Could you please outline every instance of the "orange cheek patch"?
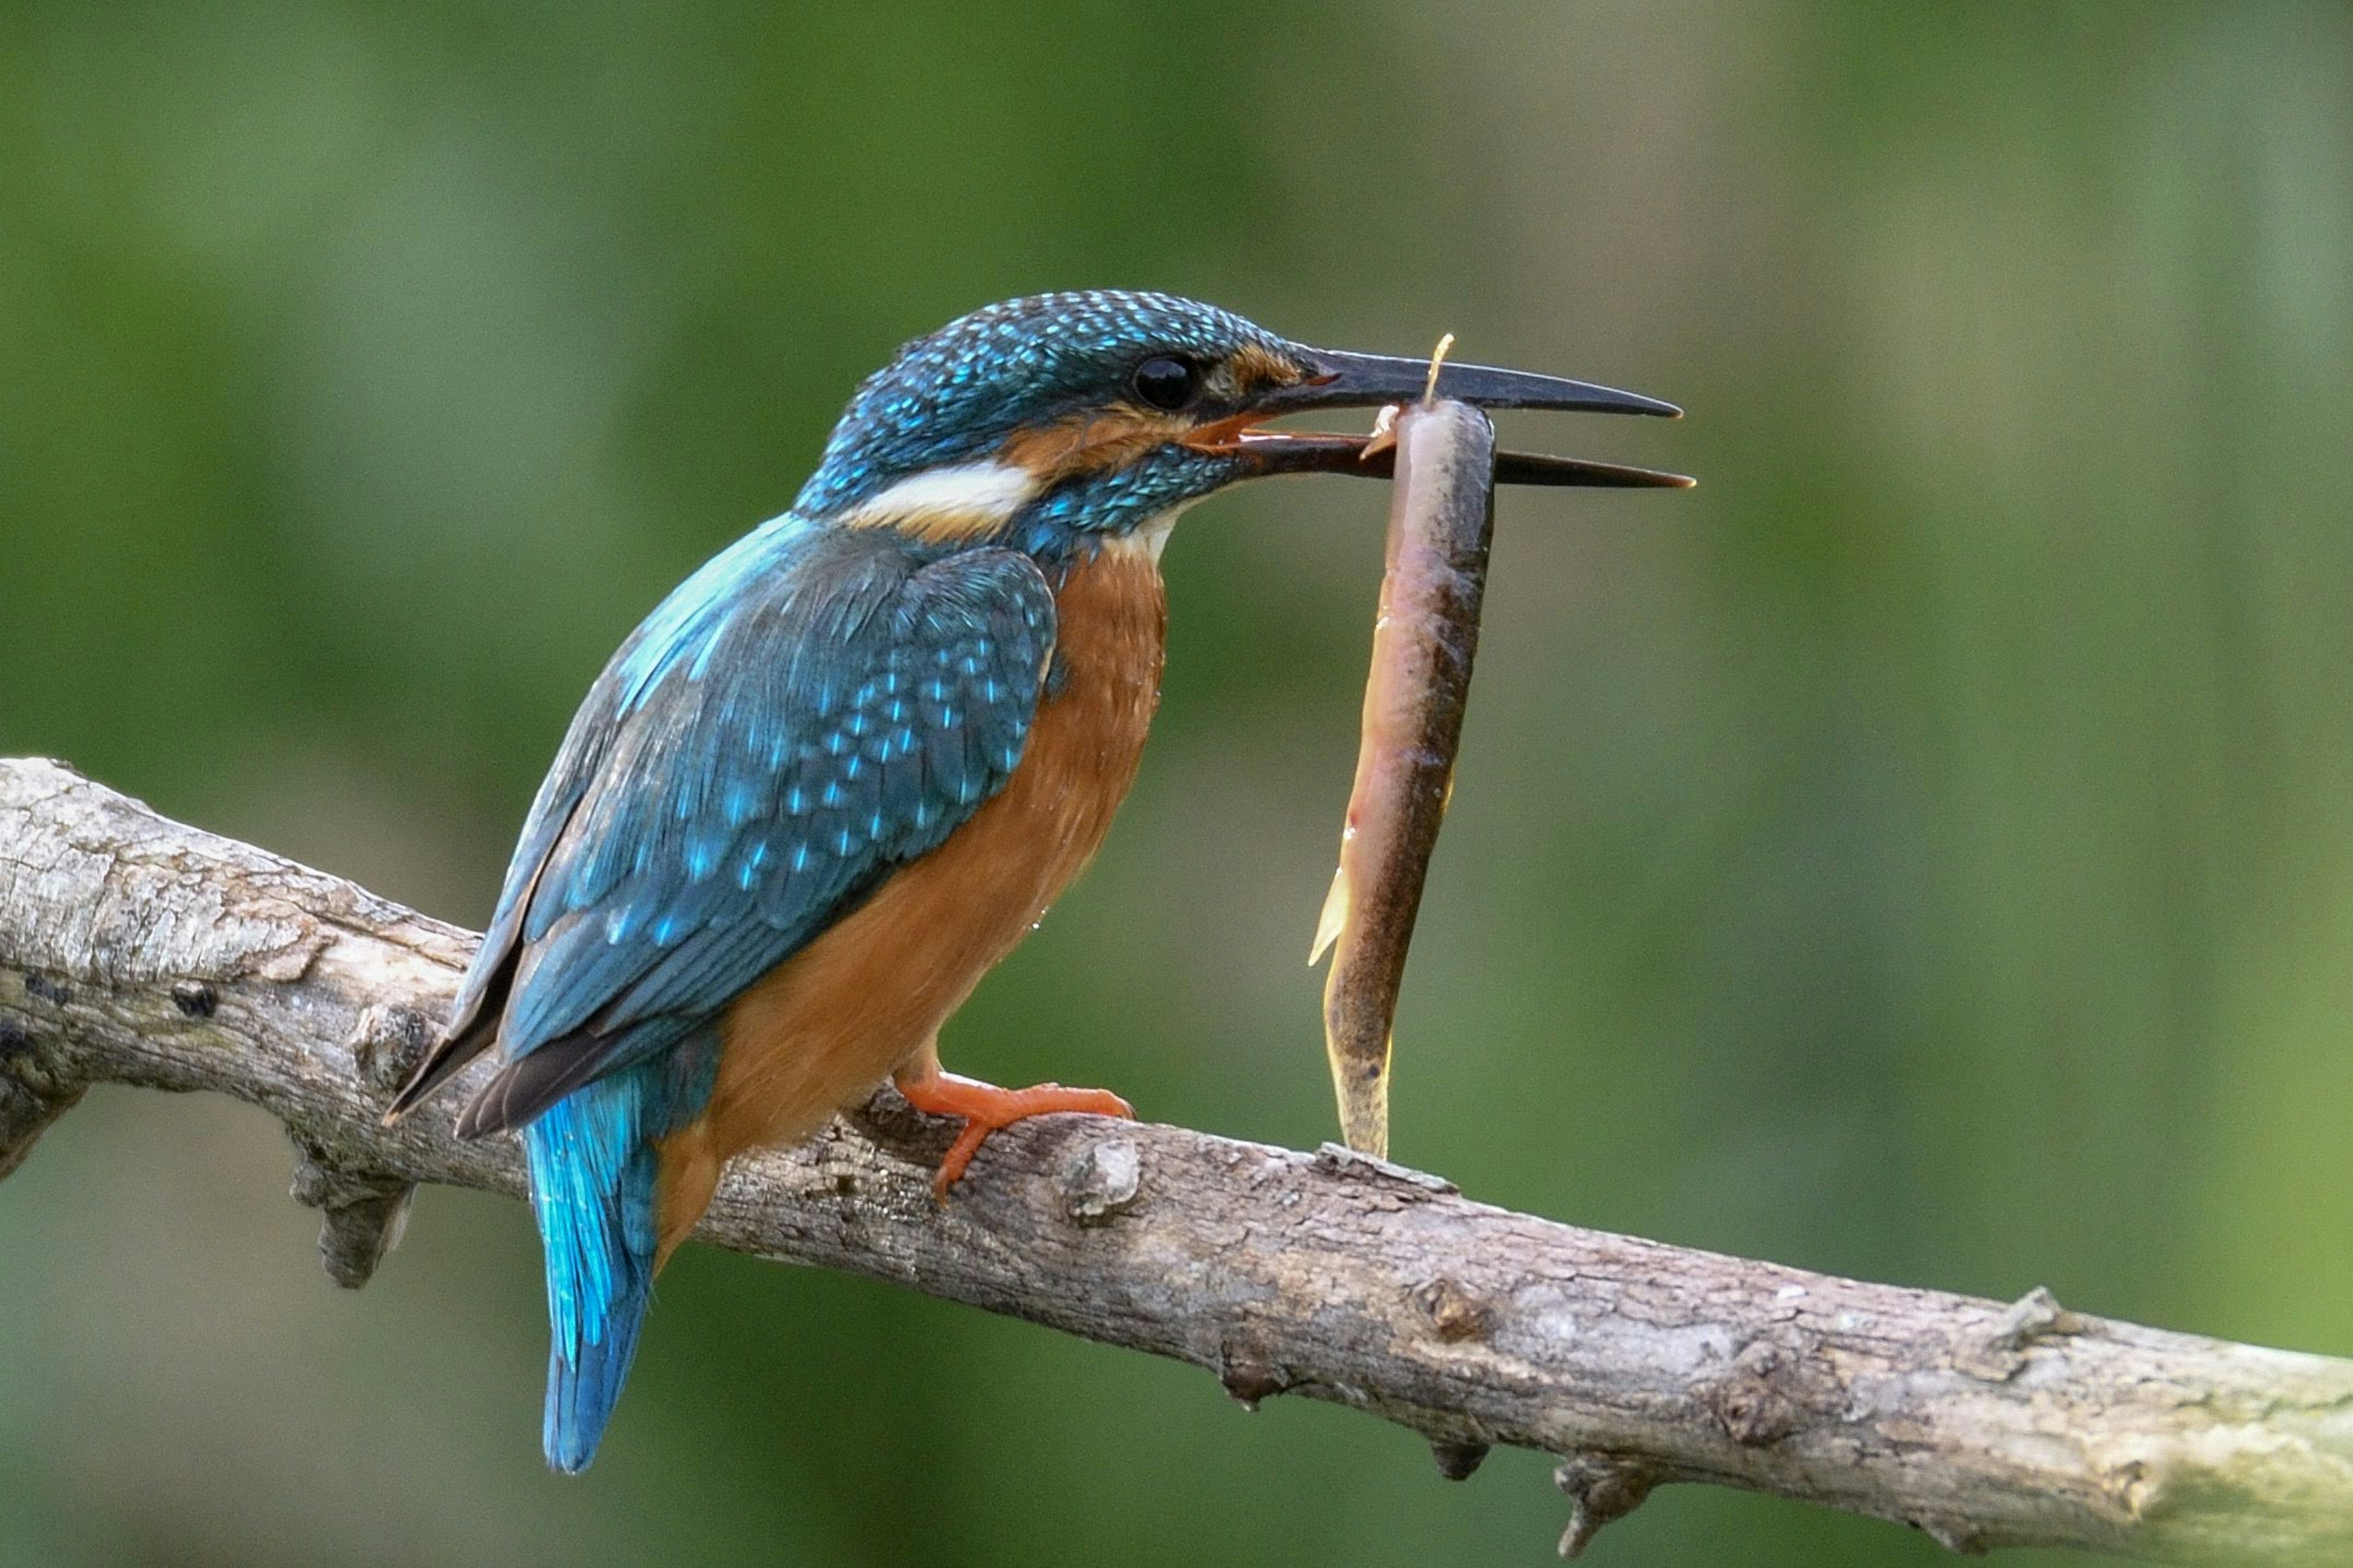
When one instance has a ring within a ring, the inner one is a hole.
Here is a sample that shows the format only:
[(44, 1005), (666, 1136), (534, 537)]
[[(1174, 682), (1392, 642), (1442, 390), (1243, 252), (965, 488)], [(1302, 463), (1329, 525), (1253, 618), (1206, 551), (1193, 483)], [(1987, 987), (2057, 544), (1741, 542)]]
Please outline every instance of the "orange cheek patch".
[(1020, 430), (1008, 438), (997, 453), (1000, 460), (1019, 466), (1050, 482), (1077, 474), (1121, 467), (1155, 447), (1185, 438), (1192, 427), (1180, 418), (1120, 405), (1067, 417), (1045, 426)]

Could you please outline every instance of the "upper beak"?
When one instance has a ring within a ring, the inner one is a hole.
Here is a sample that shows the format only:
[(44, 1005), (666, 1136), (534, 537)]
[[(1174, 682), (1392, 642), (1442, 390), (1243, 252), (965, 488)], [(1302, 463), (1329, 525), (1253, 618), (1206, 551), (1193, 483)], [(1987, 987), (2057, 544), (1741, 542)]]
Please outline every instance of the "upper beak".
[(1420, 396), (1426, 392), (1487, 408), (1521, 408), (1615, 413), (1681, 417), (1682, 410), (1672, 404), (1593, 384), (1528, 372), (1447, 362), (1440, 366), (1435, 386), (1430, 388), (1430, 365), (1428, 360), (1310, 349), (1308, 357), (1317, 372), (1305, 381), (1273, 394), (1260, 404), (1271, 415), (1314, 408), (1375, 406)]
[[(1309, 349), (1304, 354), (1316, 370), (1307, 380), (1269, 394), (1244, 413), (1212, 427), (1219, 448), (1246, 458), (1257, 473), (1343, 472), (1387, 479), (1393, 471), (1394, 449), (1367, 437), (1262, 430), (1260, 421), (1308, 409), (1375, 406), (1419, 399), (1432, 384), (1429, 360)], [(1526, 408), (1681, 416), (1676, 405), (1629, 392), (1546, 374), (1448, 362), (1440, 365), (1433, 393), (1483, 408)], [(1535, 454), (1498, 451), (1495, 482), (1561, 486), (1686, 488), (1695, 482), (1687, 477), (1631, 467)]]

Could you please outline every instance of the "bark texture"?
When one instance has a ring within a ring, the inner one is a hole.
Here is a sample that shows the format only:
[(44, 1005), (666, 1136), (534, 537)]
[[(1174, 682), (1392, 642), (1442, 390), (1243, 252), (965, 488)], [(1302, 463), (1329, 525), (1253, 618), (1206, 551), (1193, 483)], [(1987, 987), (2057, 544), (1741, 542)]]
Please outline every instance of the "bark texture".
[[(1499, 1442), (1559, 1455), (1571, 1554), (1662, 1482), (1705, 1481), (1764, 1490), (1916, 1525), (1957, 1552), (2035, 1543), (2099, 1549), (2168, 1563), (2353, 1563), (2353, 1362), (2238, 1345), (2069, 1312), (2039, 1289), (2013, 1304), (1866, 1283), (1567, 1226), (1469, 1201), (1444, 1181), (1329, 1147), (1306, 1154), (1156, 1125), (1050, 1117), (994, 1138), (944, 1207), (929, 1196), (929, 1171), (953, 1131), (887, 1093), (803, 1149), (738, 1163), (698, 1234), (761, 1257), (835, 1267), (1204, 1367), (1246, 1405), (1286, 1392), (1352, 1405), (1423, 1434), (1446, 1476), (1462, 1478)], [(322, 1210), (324, 1265), (340, 1285), (362, 1285), (396, 1240), (415, 1183), (434, 1181), (519, 1194), (523, 1180), (513, 1142), (455, 1142), (448, 1098), (392, 1130), (380, 1112), (430, 1039), (475, 938), (333, 878), (170, 821), (50, 762), (0, 762), (0, 1176), (91, 1082), (220, 1091), (263, 1107), (285, 1124), (298, 1151), (294, 1195)]]

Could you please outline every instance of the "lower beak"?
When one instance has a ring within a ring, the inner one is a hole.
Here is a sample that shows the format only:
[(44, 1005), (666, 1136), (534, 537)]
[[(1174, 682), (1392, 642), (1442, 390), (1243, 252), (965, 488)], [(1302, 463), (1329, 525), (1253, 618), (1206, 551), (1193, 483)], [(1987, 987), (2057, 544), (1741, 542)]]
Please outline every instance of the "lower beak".
[[(1220, 423), (1219, 450), (1245, 458), (1255, 474), (1338, 472), (1388, 479), (1394, 470), (1394, 447), (1371, 437), (1275, 431), (1257, 427), (1261, 421), (1303, 410), (1396, 405), (1430, 395), (1488, 408), (1524, 408), (1680, 416), (1682, 411), (1672, 404), (1589, 383), (1502, 368), (1442, 362), (1434, 374), (1429, 360), (1316, 350), (1303, 351), (1316, 373), (1261, 400), (1248, 414)], [(1684, 476), (1626, 466), (1535, 454), (1498, 451), (1494, 477), (1497, 483), (1617, 488), (1688, 488), (1696, 481)]]
[[(1393, 478), (1396, 448), (1391, 441), (1376, 445), (1372, 436), (1253, 430), (1241, 431), (1224, 450), (1245, 460), (1254, 477), (1295, 473), (1344, 473), (1378, 479)], [(1539, 454), (1497, 450), (1493, 475), (1495, 483), (1557, 487), (1619, 488), (1691, 488), (1697, 482), (1690, 477), (1635, 467)]]

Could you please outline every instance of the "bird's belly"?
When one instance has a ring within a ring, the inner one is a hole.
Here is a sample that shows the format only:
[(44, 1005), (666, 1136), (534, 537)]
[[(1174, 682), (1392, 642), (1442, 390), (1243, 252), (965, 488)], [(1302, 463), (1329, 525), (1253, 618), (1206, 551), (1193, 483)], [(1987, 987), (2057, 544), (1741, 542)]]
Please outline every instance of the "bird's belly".
[(1039, 705), (1018, 766), (1006, 786), (932, 853), (895, 872), (865, 902), (750, 988), (723, 1015), (722, 1059), (707, 1114), (663, 1146), (664, 1252), (697, 1221), (726, 1158), (747, 1147), (791, 1144), (816, 1131), (836, 1110), (863, 1095), (923, 1046), (991, 967), (1008, 954), (1097, 849), (1132, 782), (1157, 697), (1164, 646), (1165, 600), (1156, 566), (1142, 550), (1110, 550), (1071, 573), (1058, 595), (1057, 645), (1067, 679)]

